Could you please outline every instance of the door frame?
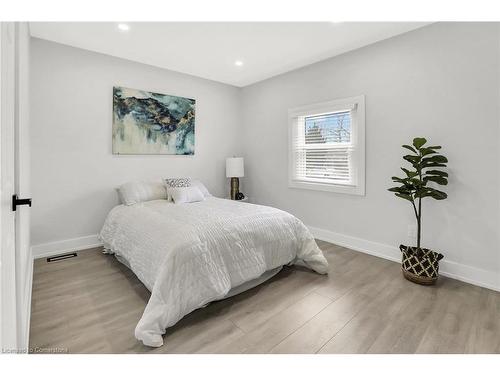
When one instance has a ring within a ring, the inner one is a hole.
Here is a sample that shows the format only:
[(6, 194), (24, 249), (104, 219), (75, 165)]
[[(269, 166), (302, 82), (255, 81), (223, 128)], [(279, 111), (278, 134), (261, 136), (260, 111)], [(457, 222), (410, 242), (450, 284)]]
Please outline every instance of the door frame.
[(11, 22), (0, 22), (0, 117), (1, 121), (0, 132), (0, 190), (1, 194), (0, 215), (0, 264), (0, 344), (3, 351), (14, 351), (18, 349), (19, 326), (17, 308), (18, 300), (17, 296), (18, 290), (16, 280), (15, 214), (10, 210), (10, 200), (15, 188), (15, 132), (16, 92), (15, 88), (16, 80), (15, 57), (16, 53), (15, 46), (15, 24)]

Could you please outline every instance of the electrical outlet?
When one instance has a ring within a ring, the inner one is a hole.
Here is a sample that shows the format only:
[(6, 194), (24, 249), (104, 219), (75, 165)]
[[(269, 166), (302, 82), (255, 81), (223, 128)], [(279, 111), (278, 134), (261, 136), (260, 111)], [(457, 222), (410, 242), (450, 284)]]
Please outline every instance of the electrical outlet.
[(409, 224), (407, 230), (408, 228), (407, 234), (409, 239), (416, 239), (417, 235), (417, 228), (416, 224)]

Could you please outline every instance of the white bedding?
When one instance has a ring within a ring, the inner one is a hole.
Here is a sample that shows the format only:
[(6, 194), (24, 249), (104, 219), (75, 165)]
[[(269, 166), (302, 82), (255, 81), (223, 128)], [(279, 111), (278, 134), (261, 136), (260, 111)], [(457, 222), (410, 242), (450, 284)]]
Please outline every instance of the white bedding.
[(151, 292), (151, 297), (135, 330), (135, 336), (146, 345), (157, 347), (163, 344), (162, 336), (167, 328), (173, 325), (188, 313), (211, 302), (225, 297), (230, 290), (259, 277), (267, 271), (300, 260), (320, 274), (327, 273), (328, 264), (309, 231), (302, 222), (289, 213), (273, 208), (210, 197), (201, 202), (176, 205), (164, 200), (149, 201), (130, 206), (120, 205), (111, 210), (99, 235), (106, 249), (124, 258), (138, 277)]

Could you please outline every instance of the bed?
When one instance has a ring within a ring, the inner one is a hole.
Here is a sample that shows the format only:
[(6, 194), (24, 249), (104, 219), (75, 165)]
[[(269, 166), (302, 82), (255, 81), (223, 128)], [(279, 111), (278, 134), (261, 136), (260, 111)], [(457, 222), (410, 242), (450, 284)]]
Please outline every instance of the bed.
[(113, 254), (130, 268), (152, 293), (142, 316), (135, 329), (135, 337), (147, 346), (158, 347), (162, 345), (164, 332), (189, 313), (214, 301), (228, 297), (254, 286), (277, 273), (282, 266), (299, 262), (320, 274), (327, 274), (328, 264), (309, 231), (300, 220), (288, 213), (274, 208), (211, 197), (202, 201), (183, 204), (175, 204), (164, 199), (147, 201), (128, 206), (120, 205), (112, 209), (106, 219), (100, 235), (106, 252)]

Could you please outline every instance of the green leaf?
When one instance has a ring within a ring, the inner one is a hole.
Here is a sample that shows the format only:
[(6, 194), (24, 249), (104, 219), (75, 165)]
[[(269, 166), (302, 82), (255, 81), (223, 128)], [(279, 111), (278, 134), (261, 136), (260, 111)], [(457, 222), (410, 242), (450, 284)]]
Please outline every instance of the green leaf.
[(440, 167), (444, 167), (448, 166), (446, 164), (438, 163), (428, 162), (430, 163), (423, 163), (421, 164), (421, 168)]
[(437, 170), (429, 170), (425, 172), (425, 173), (429, 175), (436, 175), (446, 177), (448, 177), (448, 173), (443, 171)]
[(448, 184), (448, 180), (444, 177), (440, 176), (427, 176), (422, 179), (425, 181), (432, 181), (440, 185), (446, 185)]
[(400, 193), (402, 194), (409, 195), (413, 194), (413, 191), (405, 186), (401, 186), (397, 187), (393, 187), (387, 190), (396, 193)]
[(405, 160), (413, 164), (416, 164), (420, 162), (421, 158), (420, 156), (408, 155), (406, 155), (402, 158)]
[(428, 148), (423, 148), (423, 146), (420, 150), (421, 155), (424, 156), (431, 154), (433, 154), (438, 153), (432, 149)]
[(418, 186), (422, 185), (422, 181), (421, 181), (417, 178), (411, 178), (410, 180), (413, 185)]
[(446, 193), (436, 189), (432, 188), (426, 188), (422, 190), (416, 193), (415, 192), (415, 197), (418, 198), (431, 197), (437, 200), (442, 200), (447, 198), (447, 194)]
[(421, 159), (425, 163), (429, 162), (442, 163), (447, 163), (448, 161), (448, 160), (445, 156), (441, 155), (433, 155), (433, 156)]
[(401, 187), (397, 187), (389, 188), (388, 191), (402, 193), (408, 193), (408, 190), (403, 187), (399, 186)]
[(426, 148), (434, 150), (443, 148), (440, 146), (429, 146)]
[(415, 198), (419, 198), (430, 197), (432, 194), (432, 192), (426, 189), (422, 189), (422, 190), (415, 193)]
[(406, 145), (402, 145), (402, 147), (407, 149), (415, 153), (415, 154), (419, 154), (418, 153), (412, 146)]
[(408, 201), (413, 202), (413, 197), (411, 195), (399, 193), (395, 193), (395, 195), (403, 199), (408, 200)]
[(418, 175), (418, 172), (414, 171), (410, 171), (407, 169), (402, 167), (401, 170), (403, 170), (405, 173), (409, 178), (414, 177)]
[(428, 141), (424, 138), (414, 138), (413, 141), (413, 146), (418, 150)]
[(437, 200), (443, 200), (447, 198), (447, 194), (444, 192), (437, 190), (433, 190), (431, 196), (433, 198)]
[(407, 178), (404, 179), (394, 176), (393, 175), (392, 180), (396, 182), (405, 183), (409, 181), (409, 179)]
[(407, 178), (408, 179), (401, 179), (397, 177), (392, 177), (393, 181), (401, 184), (401, 186), (397, 187), (401, 189), (400, 193), (401, 192), (410, 193), (416, 190), (416, 186)]

